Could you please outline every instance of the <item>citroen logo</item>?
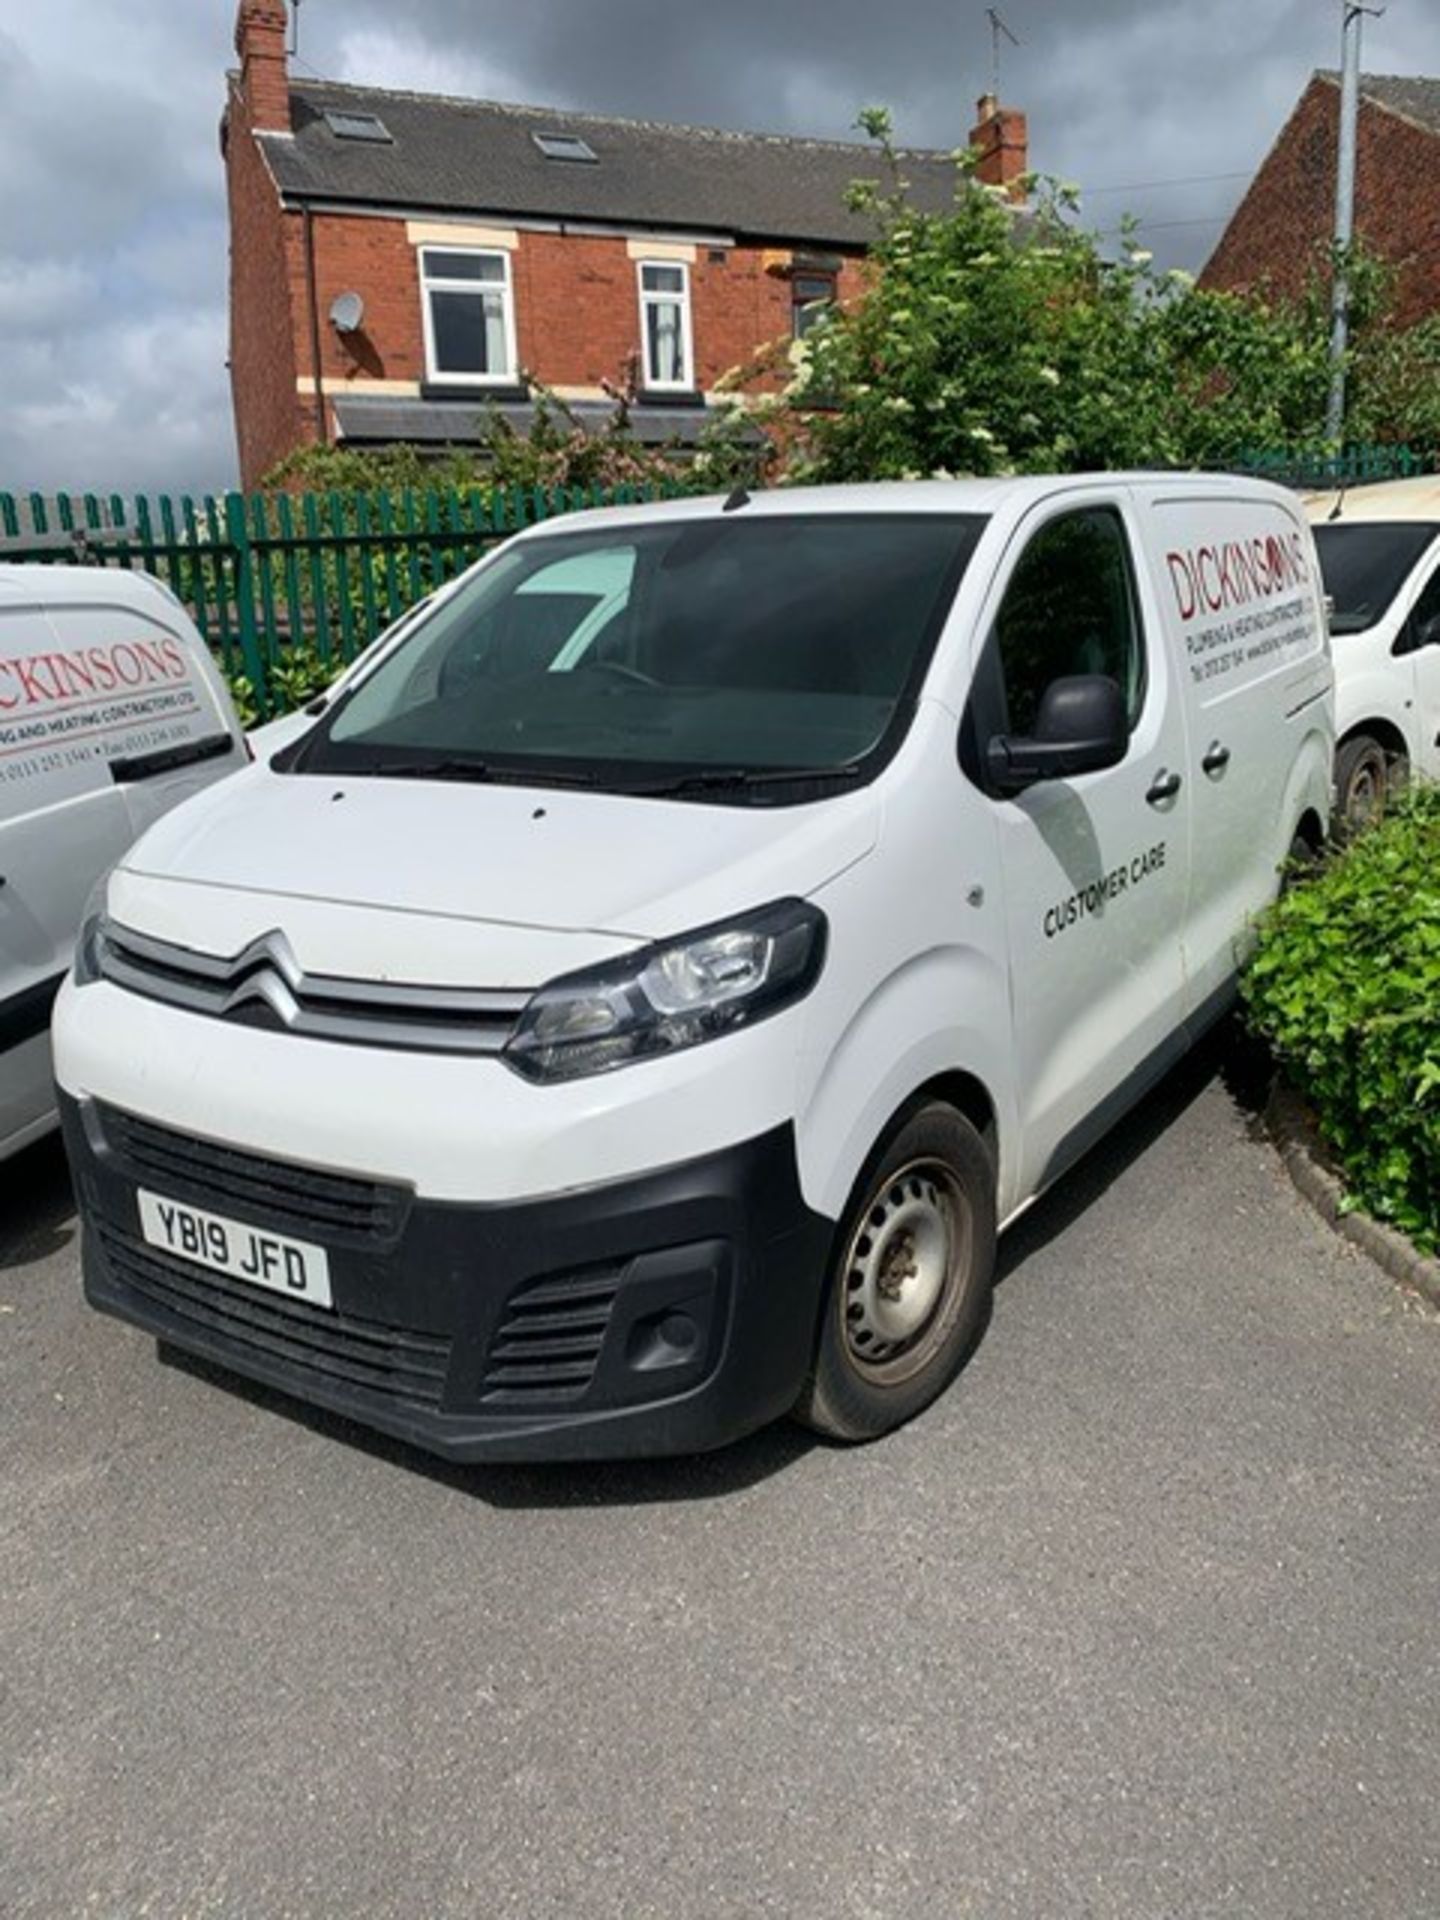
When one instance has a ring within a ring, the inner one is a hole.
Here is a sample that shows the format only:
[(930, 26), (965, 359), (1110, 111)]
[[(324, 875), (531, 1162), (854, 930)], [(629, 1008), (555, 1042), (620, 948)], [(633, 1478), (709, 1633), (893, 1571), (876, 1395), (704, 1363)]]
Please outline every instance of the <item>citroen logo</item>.
[(223, 1017), (252, 1000), (264, 1001), (284, 1026), (292, 1027), (300, 1016), (301, 1008), (298, 995), (303, 992), (304, 975), (283, 933), (274, 929), (251, 942), (234, 961), (231, 978), (234, 982), (219, 1009)]

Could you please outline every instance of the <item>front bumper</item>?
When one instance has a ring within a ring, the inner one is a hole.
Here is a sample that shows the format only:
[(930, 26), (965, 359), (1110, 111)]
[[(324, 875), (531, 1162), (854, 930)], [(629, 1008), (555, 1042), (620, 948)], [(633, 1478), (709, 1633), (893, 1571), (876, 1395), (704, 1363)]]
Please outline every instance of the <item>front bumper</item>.
[[(84, 1288), (91, 1304), (233, 1371), (457, 1461), (575, 1459), (683, 1453), (716, 1447), (764, 1424), (791, 1406), (809, 1365), (833, 1224), (803, 1204), (789, 1126), (676, 1166), (542, 1199), (478, 1205), (422, 1200), (411, 1190), (261, 1157), (157, 1127), (98, 1102), (61, 1095), (62, 1118), (84, 1226)], [(140, 1186), (258, 1227), (323, 1243), (329, 1254), (334, 1311), (289, 1300), (150, 1249), (140, 1235), (136, 1191)]]

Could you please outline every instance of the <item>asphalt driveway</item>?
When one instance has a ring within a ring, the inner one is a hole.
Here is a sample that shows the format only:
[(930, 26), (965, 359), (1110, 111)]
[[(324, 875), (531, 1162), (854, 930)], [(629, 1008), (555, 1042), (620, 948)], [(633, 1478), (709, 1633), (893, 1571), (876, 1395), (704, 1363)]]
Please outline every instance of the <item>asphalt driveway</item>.
[(828, 1450), (782, 1428), (704, 1461), (607, 1468), (452, 1471), (214, 1375), (157, 1362), (151, 1342), (81, 1307), (73, 1220), (57, 1150), (41, 1148), (0, 1170), (0, 1903), (9, 1920), (150, 1916), (526, 1916), (983, 1916), (1430, 1916), (1440, 1912), (1440, 1328), (1304, 1209), (1231, 1090), (1223, 1044), (1187, 1067), (1010, 1236), (993, 1327), (959, 1388), (904, 1433), (865, 1451)]

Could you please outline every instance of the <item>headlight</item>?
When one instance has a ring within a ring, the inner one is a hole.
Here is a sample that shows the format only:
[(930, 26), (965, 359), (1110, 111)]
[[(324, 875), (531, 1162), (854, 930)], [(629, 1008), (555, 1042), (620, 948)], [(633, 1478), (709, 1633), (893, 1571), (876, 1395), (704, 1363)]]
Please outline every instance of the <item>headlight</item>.
[(88, 896), (73, 954), (72, 976), (75, 986), (92, 985), (102, 978), (102, 960), (105, 938), (105, 907), (109, 877), (108, 872), (98, 880)]
[(629, 1063), (688, 1048), (764, 1018), (801, 999), (813, 986), (823, 965), (827, 927), (823, 913), (804, 902), (791, 899), (634, 954), (626, 959), (557, 980), (535, 994), (522, 1014), (503, 1056), (515, 1070), (534, 1080), (552, 1082), (605, 1072)]

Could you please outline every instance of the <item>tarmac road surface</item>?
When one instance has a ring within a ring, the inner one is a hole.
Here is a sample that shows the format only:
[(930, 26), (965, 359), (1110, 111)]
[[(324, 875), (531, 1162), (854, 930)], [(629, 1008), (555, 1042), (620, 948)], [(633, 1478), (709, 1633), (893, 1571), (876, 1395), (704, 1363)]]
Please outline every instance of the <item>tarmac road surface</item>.
[(1440, 1914), (1440, 1326), (1306, 1211), (1227, 1085), (1235, 1066), (1222, 1041), (1191, 1063), (1008, 1236), (992, 1328), (960, 1385), (910, 1429), (865, 1451), (829, 1449), (783, 1427), (705, 1460), (604, 1468), (452, 1470), (209, 1372), (159, 1363), (150, 1341), (83, 1308), (63, 1164), (52, 1144), (0, 1169), (0, 1906), (10, 1920), (502, 1916), (679, 1920), (697, 1917), (1209, 1916), (1413, 1920)]

